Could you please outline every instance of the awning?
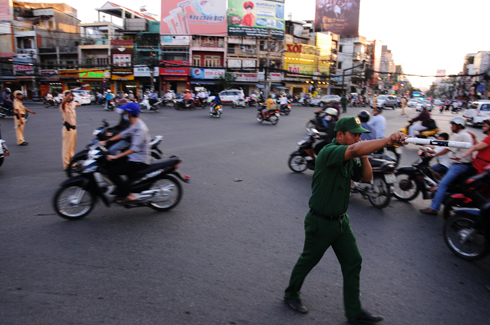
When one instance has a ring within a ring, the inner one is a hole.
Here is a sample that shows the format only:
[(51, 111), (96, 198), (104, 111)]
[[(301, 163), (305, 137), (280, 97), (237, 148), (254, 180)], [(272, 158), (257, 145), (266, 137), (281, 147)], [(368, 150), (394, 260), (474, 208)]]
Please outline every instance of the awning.
[(275, 86), (275, 88), (280, 89), (290, 89), (288, 87), (280, 86)]
[(217, 84), (213, 81), (199, 81), (193, 80), (195, 81), (191, 81), (191, 84), (195, 84), (208, 85), (213, 85)]
[(259, 88), (265, 88), (265, 86), (261, 84), (260, 84), (255, 85)]

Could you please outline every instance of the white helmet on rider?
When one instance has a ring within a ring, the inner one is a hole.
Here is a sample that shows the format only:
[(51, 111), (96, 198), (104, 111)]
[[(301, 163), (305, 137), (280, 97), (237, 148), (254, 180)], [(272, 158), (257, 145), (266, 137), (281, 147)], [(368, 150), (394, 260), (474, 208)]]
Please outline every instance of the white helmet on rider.
[(325, 111), (325, 112), (327, 115), (338, 116), (338, 111), (334, 108), (327, 108)]
[(450, 122), (450, 124), (453, 124), (461, 126), (463, 128), (465, 128), (466, 124), (466, 119), (462, 117), (457, 117), (453, 118)]
[(11, 91), (11, 89), (9, 88), (5, 88), (5, 92), (10, 93)]
[(107, 93), (111, 93), (111, 90), (107, 90)]

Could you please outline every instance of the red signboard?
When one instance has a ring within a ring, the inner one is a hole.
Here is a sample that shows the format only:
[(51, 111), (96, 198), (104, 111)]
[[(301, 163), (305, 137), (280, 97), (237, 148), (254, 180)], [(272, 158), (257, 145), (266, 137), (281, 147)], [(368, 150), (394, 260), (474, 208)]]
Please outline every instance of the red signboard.
[(133, 40), (131, 39), (111, 39), (110, 41), (110, 45), (113, 46), (133, 46)]
[(190, 76), (190, 69), (191, 68), (185, 67), (189, 65), (189, 61), (160, 61), (160, 65), (165, 64), (165, 67), (160, 67), (160, 75), (186, 76)]

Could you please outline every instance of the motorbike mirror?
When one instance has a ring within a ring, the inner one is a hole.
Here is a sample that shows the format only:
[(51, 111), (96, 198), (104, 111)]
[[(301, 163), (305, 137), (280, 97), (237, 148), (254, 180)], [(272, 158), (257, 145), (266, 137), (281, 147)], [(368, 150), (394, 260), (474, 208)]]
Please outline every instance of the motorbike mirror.
[(106, 119), (103, 119), (102, 122), (103, 126), (105, 127), (109, 126), (109, 124)]

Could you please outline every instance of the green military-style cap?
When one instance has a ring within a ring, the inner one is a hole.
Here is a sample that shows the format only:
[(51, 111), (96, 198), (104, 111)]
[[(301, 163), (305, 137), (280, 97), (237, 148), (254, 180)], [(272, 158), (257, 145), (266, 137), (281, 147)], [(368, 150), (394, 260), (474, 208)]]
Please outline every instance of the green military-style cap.
[(361, 122), (358, 117), (343, 117), (337, 121), (334, 130), (335, 132), (340, 131), (344, 132), (347, 131), (354, 133), (370, 133), (372, 132), (368, 130), (361, 127)]

